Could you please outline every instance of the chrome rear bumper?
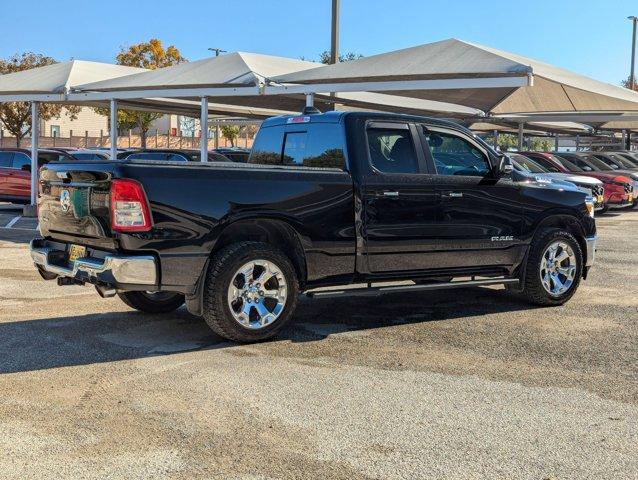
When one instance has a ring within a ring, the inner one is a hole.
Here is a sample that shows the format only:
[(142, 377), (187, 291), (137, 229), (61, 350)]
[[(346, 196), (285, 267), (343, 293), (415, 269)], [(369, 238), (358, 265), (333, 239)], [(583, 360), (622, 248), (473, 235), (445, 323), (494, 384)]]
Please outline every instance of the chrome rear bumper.
[(83, 282), (111, 284), (157, 285), (157, 270), (156, 261), (153, 256), (133, 256), (106, 254), (102, 257), (89, 257), (79, 258), (72, 262), (66, 262), (66, 267), (53, 260), (62, 256), (66, 253), (46, 245), (42, 239), (34, 239), (31, 243), (30, 250), (31, 256), (36, 265), (45, 271), (63, 277), (69, 277)]
[(586, 244), (586, 255), (585, 266), (588, 267), (592, 266), (595, 260), (595, 249), (597, 240), (597, 236), (596, 235), (585, 238)]

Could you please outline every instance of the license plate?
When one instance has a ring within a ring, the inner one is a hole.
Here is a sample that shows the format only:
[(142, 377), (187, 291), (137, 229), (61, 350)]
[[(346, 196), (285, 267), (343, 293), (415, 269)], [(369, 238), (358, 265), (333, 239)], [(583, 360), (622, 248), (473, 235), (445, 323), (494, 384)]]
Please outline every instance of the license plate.
[(600, 194), (597, 198), (597, 203), (601, 204), (602, 203), (604, 202), (604, 197), (601, 195)]
[(628, 202), (631, 203), (633, 202), (633, 195), (629, 195), (628, 198)]
[(75, 245), (71, 245), (69, 249), (69, 262), (73, 262), (77, 259), (86, 256), (86, 247), (82, 246)]

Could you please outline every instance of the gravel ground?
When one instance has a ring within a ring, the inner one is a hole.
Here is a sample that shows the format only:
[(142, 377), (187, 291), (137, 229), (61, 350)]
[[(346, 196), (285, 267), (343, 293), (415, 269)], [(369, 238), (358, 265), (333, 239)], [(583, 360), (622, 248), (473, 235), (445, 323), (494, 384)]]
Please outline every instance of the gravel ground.
[(276, 341), (241, 347), (221, 340), (183, 309), (170, 316), (156, 317), (132, 311), (117, 299), (102, 300), (90, 287), (61, 287), (39, 279), (27, 256), (29, 232), (0, 229), (0, 450), (0, 478), (122, 478), (304, 478), (623, 479), (638, 477), (638, 210), (606, 215), (598, 219), (600, 240), (596, 265), (570, 304), (557, 308), (531, 308), (496, 288), (394, 295), (373, 299), (301, 300), (295, 323)]

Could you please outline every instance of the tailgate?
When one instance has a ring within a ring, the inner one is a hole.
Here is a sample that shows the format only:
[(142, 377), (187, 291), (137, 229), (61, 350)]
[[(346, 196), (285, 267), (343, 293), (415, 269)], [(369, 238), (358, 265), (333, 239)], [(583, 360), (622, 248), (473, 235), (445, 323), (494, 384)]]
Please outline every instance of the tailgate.
[(111, 179), (117, 176), (117, 162), (99, 162), (83, 163), (51, 163), (42, 168), (40, 172), (38, 211), (40, 230), (43, 236), (82, 244), (113, 248), (115, 244), (110, 226), (109, 197)]

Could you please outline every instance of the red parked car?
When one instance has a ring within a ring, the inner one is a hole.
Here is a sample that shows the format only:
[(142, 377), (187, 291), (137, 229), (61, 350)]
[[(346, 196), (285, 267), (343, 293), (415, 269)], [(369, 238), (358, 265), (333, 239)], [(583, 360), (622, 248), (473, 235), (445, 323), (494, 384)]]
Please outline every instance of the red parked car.
[(604, 199), (605, 207), (603, 212), (610, 208), (623, 208), (633, 206), (634, 194), (632, 180), (626, 176), (606, 171), (602, 171), (596, 167), (587, 160), (587, 154), (579, 153), (561, 152), (557, 154), (546, 152), (524, 152), (525, 155), (531, 158), (539, 163), (548, 170), (553, 172), (574, 173), (599, 179), (604, 183)]
[[(31, 156), (29, 150), (17, 148), (4, 148), (0, 150), (0, 199), (2, 200), (22, 203), (30, 201)], [(39, 167), (50, 162), (75, 160), (72, 156), (65, 152), (43, 149), (38, 151), (38, 159)]]

